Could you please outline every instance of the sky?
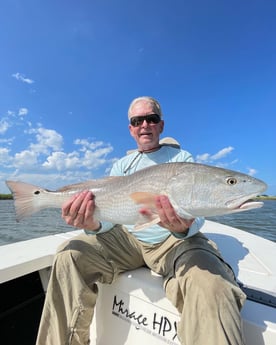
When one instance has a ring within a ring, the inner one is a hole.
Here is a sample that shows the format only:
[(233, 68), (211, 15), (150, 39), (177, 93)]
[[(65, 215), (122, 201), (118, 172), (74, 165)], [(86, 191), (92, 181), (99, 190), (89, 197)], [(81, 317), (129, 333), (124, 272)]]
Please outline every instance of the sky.
[(0, 193), (9, 193), (4, 180), (19, 180), (52, 189), (76, 182), (107, 176), (113, 163), (136, 145), (128, 130), (127, 111), (131, 100), (139, 96), (153, 96), (161, 103), (165, 122), (163, 137), (174, 137), (198, 162), (243, 172), (263, 180), (269, 185), (266, 194), (276, 195), (276, 19), (276, 2), (272, 0), (102, 0), (1, 0), (0, 8)]

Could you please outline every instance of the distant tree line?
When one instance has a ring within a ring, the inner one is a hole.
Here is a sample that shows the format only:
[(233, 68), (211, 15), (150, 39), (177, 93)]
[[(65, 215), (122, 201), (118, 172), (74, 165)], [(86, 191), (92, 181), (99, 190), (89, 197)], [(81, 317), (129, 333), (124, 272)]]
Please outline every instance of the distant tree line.
[(12, 194), (0, 194), (0, 200), (9, 200), (13, 199), (13, 198)]

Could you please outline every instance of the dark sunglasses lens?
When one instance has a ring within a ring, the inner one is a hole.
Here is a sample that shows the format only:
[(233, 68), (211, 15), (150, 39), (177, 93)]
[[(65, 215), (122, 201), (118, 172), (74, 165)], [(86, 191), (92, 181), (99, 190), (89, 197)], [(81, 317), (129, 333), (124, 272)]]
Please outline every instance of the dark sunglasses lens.
[(132, 126), (137, 127), (141, 125), (144, 121), (145, 119), (148, 124), (154, 123), (152, 124), (156, 124), (160, 122), (160, 116), (156, 114), (150, 114), (152, 115), (140, 116), (132, 117), (130, 120), (130, 122)]
[(130, 120), (130, 122), (132, 126), (136, 127), (142, 124), (144, 120), (142, 117), (132, 117)]
[(156, 124), (160, 122), (160, 118), (159, 115), (155, 114), (147, 116), (146, 120), (148, 124), (149, 123), (153, 123)]

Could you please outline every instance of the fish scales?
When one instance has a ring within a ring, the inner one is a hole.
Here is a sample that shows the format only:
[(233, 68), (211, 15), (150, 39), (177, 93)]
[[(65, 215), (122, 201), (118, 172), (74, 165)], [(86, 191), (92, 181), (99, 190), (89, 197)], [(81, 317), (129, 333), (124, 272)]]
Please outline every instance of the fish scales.
[[(91, 190), (95, 196), (95, 202), (96, 206), (95, 217), (102, 221), (110, 221), (116, 224), (135, 224), (138, 229), (144, 228), (160, 221), (155, 206), (155, 197), (162, 194), (168, 196), (173, 206), (179, 215), (186, 218), (193, 218), (199, 216), (214, 216), (248, 210), (262, 206), (261, 202), (247, 201), (264, 192), (267, 186), (264, 182), (251, 176), (234, 171), (197, 163), (179, 163), (166, 163), (152, 166), (138, 171), (128, 176), (117, 176), (83, 182), (63, 187), (56, 191), (49, 191), (39, 187), (16, 181), (7, 181), (7, 185), (13, 193), (17, 218), (19, 220), (44, 208), (52, 207), (61, 208), (62, 204), (74, 194), (83, 190)], [(143, 206), (152, 211), (147, 215), (142, 215), (139, 211)]]
[(134, 174), (126, 176), (112, 178), (99, 189), (90, 189), (95, 195), (96, 205), (97, 205), (95, 213), (96, 217), (110, 221), (114, 220), (116, 218), (118, 224), (134, 224), (139, 216), (139, 218), (143, 217), (138, 212), (142, 205), (136, 203), (131, 197), (132, 193), (139, 192), (152, 193), (152, 195), (168, 194), (168, 190), (167, 186), (172, 176), (175, 176), (179, 167), (176, 165), (167, 164), (166, 168), (162, 165), (162, 169), (155, 169), (159, 166), (155, 166), (141, 170)]

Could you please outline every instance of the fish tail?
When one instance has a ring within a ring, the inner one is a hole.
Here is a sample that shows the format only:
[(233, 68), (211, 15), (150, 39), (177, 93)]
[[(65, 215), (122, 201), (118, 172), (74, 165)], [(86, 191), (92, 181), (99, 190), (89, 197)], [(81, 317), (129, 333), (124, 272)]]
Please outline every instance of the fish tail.
[(46, 207), (43, 204), (41, 196), (47, 191), (40, 187), (26, 183), (15, 181), (6, 181), (6, 183), (11, 192), (13, 196), (16, 215), (16, 221), (20, 222), (19, 221), (26, 217), (30, 216), (35, 213)]

